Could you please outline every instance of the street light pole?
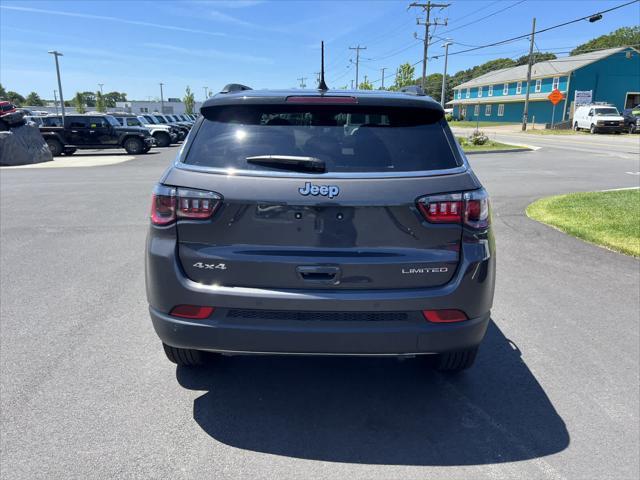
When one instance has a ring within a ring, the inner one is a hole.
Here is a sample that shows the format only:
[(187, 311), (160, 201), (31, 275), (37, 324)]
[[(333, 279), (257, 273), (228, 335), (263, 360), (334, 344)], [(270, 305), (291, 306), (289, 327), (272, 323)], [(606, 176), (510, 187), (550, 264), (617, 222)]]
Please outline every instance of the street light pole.
[(447, 70), (448, 56), (448, 49), (451, 44), (452, 46), (452, 42), (448, 41), (447, 41), (442, 45), (445, 49), (445, 55), (444, 70), (442, 82), (441, 95), (441, 105), (444, 109), (445, 105), (445, 90)]
[(163, 85), (165, 85), (161, 82), (158, 84), (160, 85), (161, 103), (161, 112), (159, 113), (163, 114), (164, 112), (164, 106), (163, 89)]
[(203, 87), (205, 93), (203, 94), (205, 95), (204, 98), (206, 101), (209, 97), (208, 91), (208, 87), (206, 86)]
[(60, 73), (58, 58), (59, 56), (63, 56), (63, 54), (55, 50), (51, 50), (53, 51), (48, 51), (48, 53), (54, 55), (55, 59), (56, 68), (58, 85), (58, 90), (60, 97), (61, 110), (63, 126), (65, 119), (65, 109), (61, 84), (61, 80)]
[(102, 93), (103, 95), (103, 85), (105, 84), (101, 83), (98, 83), (101, 95)]
[(57, 91), (55, 90), (53, 91), (54, 95), (54, 104), (56, 115), (58, 115), (57, 95)]

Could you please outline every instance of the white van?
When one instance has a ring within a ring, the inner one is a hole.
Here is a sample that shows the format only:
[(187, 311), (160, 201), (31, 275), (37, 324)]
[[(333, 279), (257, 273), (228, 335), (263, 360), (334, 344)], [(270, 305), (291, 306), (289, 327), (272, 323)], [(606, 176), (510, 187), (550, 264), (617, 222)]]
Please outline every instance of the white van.
[(601, 132), (610, 132), (619, 133), (624, 130), (624, 120), (615, 106), (598, 104), (591, 104), (589, 105), (582, 105), (576, 108), (573, 119), (573, 126), (574, 130), (587, 129), (593, 134)]

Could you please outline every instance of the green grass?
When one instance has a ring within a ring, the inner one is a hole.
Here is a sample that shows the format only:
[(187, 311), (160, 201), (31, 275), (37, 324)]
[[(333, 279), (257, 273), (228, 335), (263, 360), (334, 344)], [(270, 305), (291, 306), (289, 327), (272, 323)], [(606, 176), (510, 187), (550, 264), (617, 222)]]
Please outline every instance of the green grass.
[(502, 143), (490, 140), (483, 145), (475, 145), (469, 142), (466, 138), (462, 137), (457, 137), (458, 141), (465, 152), (491, 151), (512, 150), (512, 149), (525, 148), (520, 146), (507, 144)]
[(582, 239), (628, 255), (640, 257), (640, 189), (600, 192), (578, 193), (543, 198), (529, 205), (526, 210), (527, 215), (531, 218), (556, 228), (564, 232)]
[(480, 128), (481, 127), (493, 126), (514, 125), (518, 122), (505, 122), (481, 121), (478, 123), (475, 121), (451, 121), (447, 123), (452, 127), (468, 127), (475, 128), (478, 124)]

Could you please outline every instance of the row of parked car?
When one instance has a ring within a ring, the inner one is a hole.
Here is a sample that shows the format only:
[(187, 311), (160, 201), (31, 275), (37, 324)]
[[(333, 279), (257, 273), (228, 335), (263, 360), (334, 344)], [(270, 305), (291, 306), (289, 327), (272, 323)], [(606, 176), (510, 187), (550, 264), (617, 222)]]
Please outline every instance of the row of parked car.
[(77, 114), (65, 115), (64, 122), (61, 115), (27, 116), (26, 120), (38, 126), (42, 135), (54, 156), (71, 155), (79, 149), (106, 149), (123, 148), (130, 154), (138, 154), (147, 153), (153, 146), (166, 147), (184, 140), (198, 116), (185, 114), (175, 115), (154, 113), (139, 115), (123, 112), (103, 113), (91, 112), (86, 114)]

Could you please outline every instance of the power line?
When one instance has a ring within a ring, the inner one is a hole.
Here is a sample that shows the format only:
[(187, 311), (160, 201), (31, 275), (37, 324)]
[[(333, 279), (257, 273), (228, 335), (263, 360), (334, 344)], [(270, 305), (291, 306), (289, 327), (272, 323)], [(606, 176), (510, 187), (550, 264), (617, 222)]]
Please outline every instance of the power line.
[(360, 55), (360, 50), (365, 50), (368, 48), (366, 47), (361, 47), (358, 43), (358, 46), (354, 47), (349, 47), (349, 50), (355, 50), (356, 52), (356, 65), (355, 78), (356, 90), (358, 87), (358, 82)]
[(430, 0), (426, 3), (411, 3), (409, 7), (418, 7), (423, 9), (426, 17), (424, 23), (420, 23), (419, 18), (416, 24), (425, 26), (425, 32), (423, 56), (422, 77), (422, 88), (425, 89), (426, 85), (426, 71), (428, 55), (428, 49), (430, 40), (429, 35), (429, 30), (430, 26), (447, 25), (447, 20), (443, 23), (438, 23), (438, 18), (434, 22), (430, 22), (431, 10), (435, 8), (440, 8), (441, 10), (451, 5), (449, 4), (444, 4), (432, 3)]
[(640, 0), (632, 0), (625, 3), (599, 12), (565, 22), (530, 33), (525, 34), (500, 41), (471, 48), (468, 49), (450, 53), (449, 55), (456, 55), (480, 49), (499, 45), (528, 37), (533, 34), (533, 35), (546, 32), (560, 27), (579, 22), (580, 21), (589, 19), (591, 17), (616, 10), (640, 1)]
[(495, 15), (503, 12), (507, 10), (525, 2), (527, 0), (520, 0), (512, 4), (489, 14), (480, 18), (467, 23), (456, 27), (451, 29), (446, 30), (441, 34), (449, 34), (449, 33), (479, 22)]

